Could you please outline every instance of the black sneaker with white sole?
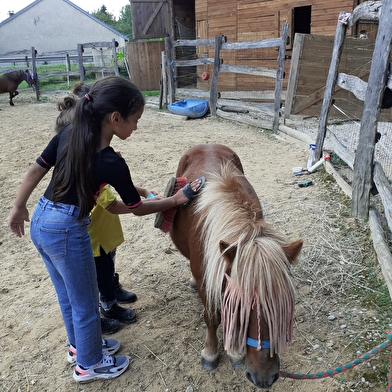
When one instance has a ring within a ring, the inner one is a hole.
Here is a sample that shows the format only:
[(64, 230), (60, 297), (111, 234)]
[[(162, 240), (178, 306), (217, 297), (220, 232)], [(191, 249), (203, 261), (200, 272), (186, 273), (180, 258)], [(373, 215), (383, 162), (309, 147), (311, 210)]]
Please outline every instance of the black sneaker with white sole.
[(121, 328), (121, 324), (118, 320), (114, 319), (105, 318), (101, 317), (101, 328), (102, 334), (107, 335), (112, 334), (116, 332)]
[(133, 310), (126, 308), (124, 308), (115, 303), (110, 309), (106, 310), (101, 307), (101, 315), (105, 318), (111, 319), (115, 319), (119, 321), (124, 323), (129, 324), (136, 322), (136, 314)]

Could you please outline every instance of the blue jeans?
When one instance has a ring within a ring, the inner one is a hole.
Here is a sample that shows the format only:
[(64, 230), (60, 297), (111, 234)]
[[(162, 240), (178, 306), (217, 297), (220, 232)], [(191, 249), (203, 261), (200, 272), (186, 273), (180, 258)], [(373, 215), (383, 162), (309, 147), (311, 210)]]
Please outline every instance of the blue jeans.
[(87, 227), (90, 222), (89, 218), (77, 220), (79, 211), (76, 206), (58, 203), (55, 204), (44, 197), (40, 197), (32, 217), (30, 227), (31, 239), (44, 261), (56, 291), (69, 342), (77, 348), (77, 362), (84, 367), (89, 367), (94, 365), (102, 359), (102, 342), (96, 269)]

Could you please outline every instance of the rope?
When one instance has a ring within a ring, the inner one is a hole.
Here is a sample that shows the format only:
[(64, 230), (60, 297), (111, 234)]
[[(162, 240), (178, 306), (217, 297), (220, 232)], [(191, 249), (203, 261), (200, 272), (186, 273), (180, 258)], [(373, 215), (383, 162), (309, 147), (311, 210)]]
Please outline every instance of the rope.
[(332, 106), (340, 112), (349, 119), (353, 121), (356, 125), (360, 125), (360, 123), (356, 121), (355, 120), (353, 117), (351, 117), (347, 114), (341, 109), (334, 104)]
[(391, 349), (390, 356), (390, 366), (389, 373), (388, 384), (389, 392), (392, 392), (392, 351)]
[[(281, 370), (280, 372), (280, 376), (283, 377), (295, 379), (318, 379), (322, 378), (331, 377), (348, 370), (353, 368), (363, 362), (368, 360), (389, 347), (392, 346), (392, 333), (388, 333), (388, 338), (386, 341), (364, 354), (360, 357), (351, 362), (349, 362), (343, 366), (340, 366), (332, 370), (333, 369), (323, 372), (303, 374), (297, 374), (291, 373)], [(390, 364), (388, 386), (390, 392), (392, 392), (392, 351), (391, 349), (390, 360)]]

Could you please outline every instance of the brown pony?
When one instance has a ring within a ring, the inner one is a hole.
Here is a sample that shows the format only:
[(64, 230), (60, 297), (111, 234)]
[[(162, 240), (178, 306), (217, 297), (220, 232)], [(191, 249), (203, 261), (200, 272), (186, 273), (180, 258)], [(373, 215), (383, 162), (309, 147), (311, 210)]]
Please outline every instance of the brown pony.
[(9, 92), (10, 99), (9, 102), (11, 106), (14, 106), (13, 98), (19, 94), (17, 90), (18, 86), (25, 80), (29, 86), (32, 87), (34, 83), (33, 79), (28, 69), (24, 70), (26, 71), (20, 70), (16, 70), (9, 72), (5, 73), (0, 76), (0, 93), (5, 93)]
[(230, 357), (231, 365), (236, 368), (246, 365), (246, 376), (256, 387), (269, 389), (279, 377), (279, 356), (292, 341), (294, 302), (294, 292), (290, 275), (290, 266), (297, 259), (302, 247), (302, 240), (289, 243), (268, 224), (264, 221), (262, 209), (258, 196), (244, 175), (239, 157), (228, 147), (221, 145), (199, 145), (190, 149), (181, 157), (176, 176), (193, 180), (203, 174), (207, 180), (200, 193), (189, 206), (179, 208), (174, 218), (170, 233), (172, 240), (181, 253), (190, 260), (190, 265), (198, 293), (204, 305), (204, 318), (207, 328), (205, 346), (201, 353), (201, 364), (206, 370), (214, 369), (218, 363), (218, 346), (217, 327), (222, 322), (224, 348)]

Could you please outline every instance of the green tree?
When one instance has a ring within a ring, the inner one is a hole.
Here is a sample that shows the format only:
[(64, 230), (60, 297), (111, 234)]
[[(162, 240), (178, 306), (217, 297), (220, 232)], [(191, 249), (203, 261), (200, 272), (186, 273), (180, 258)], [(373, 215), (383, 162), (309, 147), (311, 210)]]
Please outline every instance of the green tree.
[(116, 29), (124, 35), (128, 37), (129, 41), (133, 40), (132, 26), (131, 9), (130, 4), (128, 4), (123, 7), (122, 7), (120, 11), (120, 15), (115, 27)]
[(92, 12), (92, 15), (106, 24), (112, 27), (124, 35), (127, 36), (130, 41), (132, 40), (132, 28), (131, 11), (130, 4), (123, 6), (120, 11), (120, 15), (118, 20), (116, 20), (115, 16), (107, 11), (107, 6), (103, 5), (97, 10)]
[(107, 7), (104, 5), (103, 5), (97, 10), (92, 12), (92, 15), (106, 24), (114, 28), (117, 22), (115, 16), (107, 11)]

